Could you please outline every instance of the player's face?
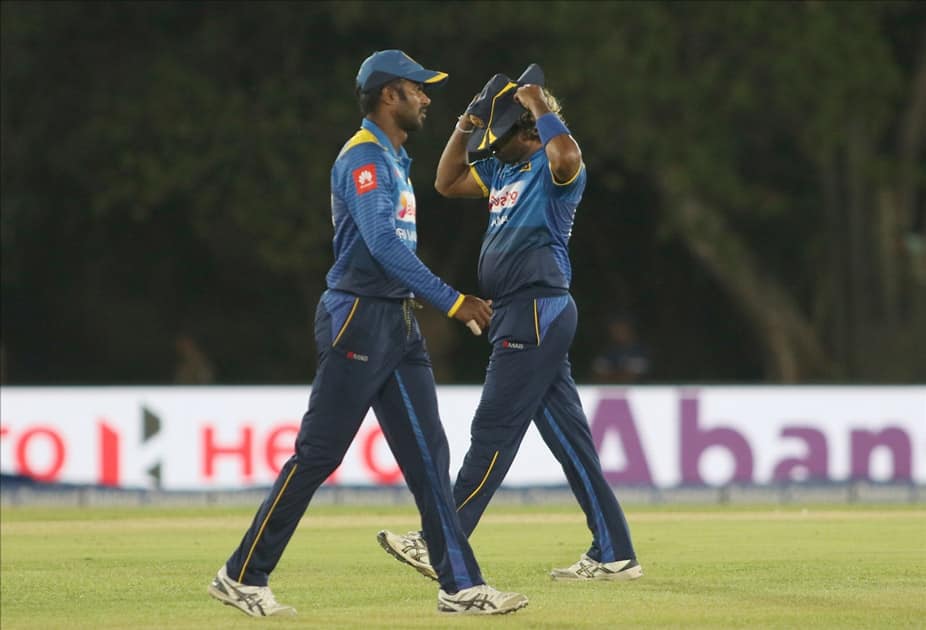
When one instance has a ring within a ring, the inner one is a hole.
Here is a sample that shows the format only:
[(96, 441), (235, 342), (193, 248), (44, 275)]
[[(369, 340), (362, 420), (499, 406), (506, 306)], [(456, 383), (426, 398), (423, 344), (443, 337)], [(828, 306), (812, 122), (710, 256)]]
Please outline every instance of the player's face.
[(407, 132), (420, 130), (426, 117), (427, 108), (431, 101), (424, 90), (423, 84), (402, 80), (395, 88), (399, 100), (395, 112), (396, 122), (400, 129)]
[(512, 133), (508, 133), (493, 144), (492, 151), (494, 156), (505, 164), (514, 164), (524, 160), (527, 153), (527, 147), (520, 130), (516, 130)]

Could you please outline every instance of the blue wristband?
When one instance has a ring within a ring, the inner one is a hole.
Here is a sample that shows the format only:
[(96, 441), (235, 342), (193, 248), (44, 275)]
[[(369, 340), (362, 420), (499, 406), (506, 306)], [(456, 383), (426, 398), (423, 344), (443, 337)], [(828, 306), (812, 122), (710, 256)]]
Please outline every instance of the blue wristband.
[(539, 134), (541, 142), (545, 146), (551, 140), (557, 136), (564, 134), (570, 135), (570, 131), (556, 113), (549, 112), (539, 117), (536, 121), (536, 128)]

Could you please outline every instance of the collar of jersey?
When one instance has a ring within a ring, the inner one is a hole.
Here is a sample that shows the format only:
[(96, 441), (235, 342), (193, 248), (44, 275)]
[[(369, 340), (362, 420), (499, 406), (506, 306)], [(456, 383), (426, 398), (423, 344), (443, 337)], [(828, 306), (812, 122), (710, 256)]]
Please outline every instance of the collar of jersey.
[(519, 171), (528, 163), (532, 163), (537, 160), (542, 156), (545, 155), (545, 150), (542, 146), (534, 153), (530, 155), (527, 159), (517, 163), (511, 164), (507, 164), (503, 167), (505, 171)]
[(396, 152), (389, 138), (381, 128), (368, 118), (363, 118), (362, 123), (362, 127), (372, 133), (377, 139), (378, 144), (390, 153), (403, 161), (410, 161), (404, 146), (400, 147), (400, 151)]

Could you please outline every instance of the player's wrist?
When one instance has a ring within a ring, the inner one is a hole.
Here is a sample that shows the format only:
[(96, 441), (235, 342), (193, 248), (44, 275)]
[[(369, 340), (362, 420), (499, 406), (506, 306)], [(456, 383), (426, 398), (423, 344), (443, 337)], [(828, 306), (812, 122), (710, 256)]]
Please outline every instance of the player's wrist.
[[(471, 134), (475, 131), (475, 127), (469, 119), (469, 115), (464, 113), (458, 117), (455, 127), (456, 130), (464, 134)], [(464, 123), (469, 126), (461, 126), (461, 123)]]
[(566, 134), (569, 135), (570, 131), (563, 121), (553, 112), (548, 113), (536, 118), (536, 128), (541, 141), (544, 147), (554, 138), (560, 135)]
[(462, 305), (465, 299), (465, 294), (460, 293), (451, 308), (446, 311), (447, 317), (453, 318)]

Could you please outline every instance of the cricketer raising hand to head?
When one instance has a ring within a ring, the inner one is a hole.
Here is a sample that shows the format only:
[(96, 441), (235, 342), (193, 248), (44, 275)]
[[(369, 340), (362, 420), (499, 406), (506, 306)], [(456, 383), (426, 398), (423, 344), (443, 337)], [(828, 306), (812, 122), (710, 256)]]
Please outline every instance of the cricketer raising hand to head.
[(418, 507), (431, 561), (439, 583), (438, 610), (449, 613), (488, 614), (512, 612), (528, 604), (523, 594), (501, 592), (485, 584), (455, 509), (449, 475), (449, 449), (439, 416), (431, 363), (414, 312), (419, 297), (461, 321), (486, 329), (492, 312), (488, 302), (455, 290), (430, 271), (415, 254), (417, 241), (415, 196), (409, 173), (411, 161), (404, 147), (409, 134), (422, 128), (430, 101), (428, 90), (446, 81), (445, 73), (426, 69), (399, 50), (376, 51), (361, 64), (356, 80), (356, 91), (363, 118), (361, 127), (342, 147), (330, 172), (334, 262), (326, 277), (327, 287), (316, 310), (315, 331), (318, 363), (307, 410), (302, 419), (293, 455), (285, 464), (237, 548), (221, 568), (207, 591), (215, 598), (252, 616), (296, 614), (294, 608), (277, 603), (267, 583), (316, 490), (341, 462), (369, 409), (373, 409)]
[[(459, 118), (440, 159), (434, 186), (446, 197), (488, 198), (488, 221), (478, 264), (480, 292), (493, 300), (494, 313), (487, 336), (492, 348), (482, 396), (471, 425), (471, 444), (454, 484), (454, 498), (464, 532), (471, 534), (507, 472), (531, 421), (558, 461), (586, 517), (593, 543), (572, 566), (551, 571), (557, 580), (632, 580), (642, 576), (623, 512), (603, 474), (572, 375), (568, 354), (577, 326), (577, 307), (569, 291), (572, 274), (568, 243), (587, 179), (580, 148), (560, 115), (559, 103), (544, 86), (544, 74), (534, 63), (515, 81), (500, 73), (492, 77)], [(430, 564), (426, 532), (402, 536), (383, 530), (378, 540), (390, 553), (426, 574)]]

